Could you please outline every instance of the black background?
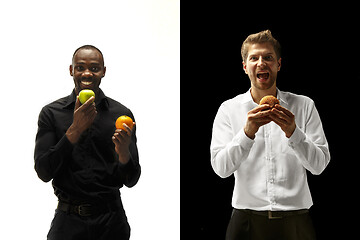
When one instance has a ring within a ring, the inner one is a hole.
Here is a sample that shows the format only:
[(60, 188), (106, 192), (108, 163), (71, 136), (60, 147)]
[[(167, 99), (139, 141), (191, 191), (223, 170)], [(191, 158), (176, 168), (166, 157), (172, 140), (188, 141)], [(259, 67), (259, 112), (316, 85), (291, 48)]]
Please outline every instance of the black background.
[(181, 3), (181, 239), (225, 239), (226, 228), (232, 211), (231, 202), (234, 181), (233, 176), (223, 180), (213, 172), (210, 162), (210, 145), (213, 121), (220, 104), (225, 101), (247, 91), (250, 87), (250, 81), (243, 70), (240, 50), (242, 42), (249, 35), (269, 28), (282, 47), (282, 67), (278, 75), (277, 85), (280, 90), (308, 96), (314, 100), (320, 115), (329, 145), (331, 157), (329, 165), (321, 175), (315, 177), (308, 172), (308, 180), (314, 203), (310, 210), (319, 240), (341, 235), (343, 239), (356, 233), (359, 200), (357, 194), (360, 174), (358, 170), (360, 160), (357, 155), (359, 130), (358, 103), (358, 92), (360, 76), (360, 41), (357, 14), (351, 10), (357, 6), (339, 6), (300, 4), (289, 2), (289, 6), (281, 5), (270, 7), (254, 1), (251, 6), (224, 2), (211, 4)]

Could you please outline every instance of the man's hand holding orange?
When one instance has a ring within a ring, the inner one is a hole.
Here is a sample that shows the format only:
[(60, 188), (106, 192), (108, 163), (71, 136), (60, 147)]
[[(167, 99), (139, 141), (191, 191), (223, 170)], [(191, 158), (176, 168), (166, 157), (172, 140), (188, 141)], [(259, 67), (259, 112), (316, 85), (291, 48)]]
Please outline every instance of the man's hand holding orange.
[[(115, 124), (117, 129), (116, 129), (114, 134), (112, 138), (112, 140), (115, 145), (115, 150), (119, 157), (119, 161), (123, 164), (126, 164), (130, 159), (129, 147), (131, 142), (132, 130), (135, 125), (135, 122), (132, 122), (132, 118), (125, 116), (129, 119), (124, 118), (123, 120), (125, 119), (125, 122), (120, 119), (124, 116), (120, 116), (122, 117), (119, 117)], [(129, 120), (130, 118), (131, 122)]]

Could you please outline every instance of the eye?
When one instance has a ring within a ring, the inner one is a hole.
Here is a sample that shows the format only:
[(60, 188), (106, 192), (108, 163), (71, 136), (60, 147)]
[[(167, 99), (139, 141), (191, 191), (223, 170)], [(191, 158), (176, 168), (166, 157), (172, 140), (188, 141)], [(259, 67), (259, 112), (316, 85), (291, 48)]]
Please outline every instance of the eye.
[(258, 57), (256, 56), (250, 56), (249, 59), (250, 61), (254, 61), (258, 60)]
[(83, 66), (76, 66), (76, 70), (79, 71), (83, 71), (84, 70)]
[(273, 56), (269, 55), (267, 56), (265, 56), (264, 59), (268, 61), (272, 61), (274, 59)]
[(93, 72), (97, 72), (100, 71), (100, 68), (98, 67), (92, 67), (89, 69)]

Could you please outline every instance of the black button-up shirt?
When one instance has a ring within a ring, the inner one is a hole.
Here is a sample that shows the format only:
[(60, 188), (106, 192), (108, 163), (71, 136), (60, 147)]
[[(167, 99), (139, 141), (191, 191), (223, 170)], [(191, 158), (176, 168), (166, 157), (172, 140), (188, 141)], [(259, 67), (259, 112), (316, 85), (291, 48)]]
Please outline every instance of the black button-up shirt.
[(133, 114), (128, 108), (108, 97), (100, 90), (99, 96), (96, 96), (96, 106), (98, 114), (91, 127), (84, 132), (77, 143), (73, 145), (70, 143), (65, 134), (72, 123), (76, 96), (75, 91), (70, 95), (45, 106), (40, 113), (38, 123), (38, 131), (36, 136), (35, 155), (35, 169), (40, 179), (47, 182), (53, 179), (52, 183), (54, 188), (55, 194), (60, 200), (71, 202), (107, 202), (116, 200), (120, 198), (120, 194), (119, 189), (124, 185), (131, 187), (136, 184), (140, 176), (141, 169), (139, 163), (138, 152), (136, 142), (136, 126), (133, 128), (132, 141), (129, 147), (131, 158), (129, 162), (125, 165), (120, 163), (112, 141), (112, 137), (115, 131), (115, 122), (118, 117), (122, 115), (127, 115), (135, 121)]

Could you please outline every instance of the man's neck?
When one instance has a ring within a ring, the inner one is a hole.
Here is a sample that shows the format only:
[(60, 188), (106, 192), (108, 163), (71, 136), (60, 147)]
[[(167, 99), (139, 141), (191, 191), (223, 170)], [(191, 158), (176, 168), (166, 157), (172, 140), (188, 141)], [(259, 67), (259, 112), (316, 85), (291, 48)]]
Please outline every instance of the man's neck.
[(253, 87), (252, 86), (250, 90), (252, 98), (255, 103), (259, 104), (260, 101), (264, 96), (271, 95), (276, 97), (277, 95), (277, 91), (276, 86), (273, 87), (269, 89), (263, 90), (261, 90)]

